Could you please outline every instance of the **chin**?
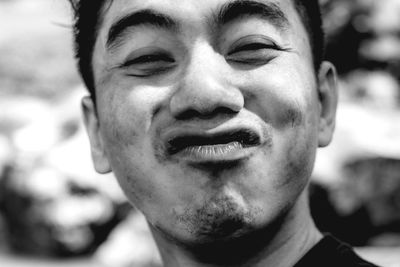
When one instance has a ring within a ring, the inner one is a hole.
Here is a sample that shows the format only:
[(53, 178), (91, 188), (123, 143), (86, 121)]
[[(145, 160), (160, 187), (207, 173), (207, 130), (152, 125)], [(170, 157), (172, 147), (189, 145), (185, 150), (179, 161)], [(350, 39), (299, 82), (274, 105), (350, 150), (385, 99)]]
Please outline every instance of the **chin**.
[(248, 211), (232, 202), (226, 202), (215, 208), (214, 203), (210, 204), (208, 203), (199, 209), (188, 213), (178, 218), (178, 223), (168, 231), (164, 231), (159, 228), (157, 230), (163, 232), (165, 237), (182, 247), (185, 247), (188, 252), (193, 253), (202, 263), (218, 263), (224, 266), (236, 266), (240, 263), (245, 263), (246, 259), (255, 257), (257, 252), (262, 248), (269, 239), (273, 239), (278, 230), (282, 224), (281, 218), (277, 218), (269, 223), (260, 223), (266, 218), (257, 218), (259, 214), (255, 211)]
[(205, 244), (216, 241), (221, 242), (237, 238), (249, 232), (251, 232), (254, 227), (255, 217), (254, 213), (242, 202), (230, 196), (223, 196), (215, 197), (194, 208), (186, 209), (183, 213), (178, 215), (177, 220), (178, 225), (175, 229), (182, 229), (187, 237), (186, 242), (192, 245), (201, 244)]

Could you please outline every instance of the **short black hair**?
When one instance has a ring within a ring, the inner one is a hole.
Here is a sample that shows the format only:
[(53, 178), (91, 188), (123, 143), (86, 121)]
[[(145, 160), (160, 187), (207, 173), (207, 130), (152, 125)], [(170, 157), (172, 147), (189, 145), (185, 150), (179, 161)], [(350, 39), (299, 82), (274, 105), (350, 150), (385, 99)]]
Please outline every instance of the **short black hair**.
[[(95, 85), (92, 64), (92, 58), (94, 47), (98, 33), (99, 25), (101, 24), (102, 14), (106, 0), (98, 0), (94, 1), (88, 0), (68, 0), (72, 6), (74, 14), (74, 25), (73, 25), (75, 45), (75, 53), (78, 63), (79, 70), (83, 80), (92, 98), (95, 99)], [(324, 33), (322, 27), (321, 9), (318, 0), (293, 0), (297, 10), (307, 31), (310, 41), (312, 51), (315, 70), (318, 71), (321, 63), (324, 58), (324, 47), (325, 49)]]

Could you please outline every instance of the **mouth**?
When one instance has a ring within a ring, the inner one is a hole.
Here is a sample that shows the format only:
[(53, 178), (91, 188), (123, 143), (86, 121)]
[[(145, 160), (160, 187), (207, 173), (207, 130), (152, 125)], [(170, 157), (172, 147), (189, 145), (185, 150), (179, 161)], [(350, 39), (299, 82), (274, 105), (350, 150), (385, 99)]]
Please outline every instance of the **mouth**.
[(235, 131), (216, 133), (218, 134), (185, 134), (174, 137), (167, 142), (167, 153), (172, 156), (176, 155), (182, 157), (186, 158), (192, 161), (201, 162), (232, 161), (247, 157), (251, 148), (261, 144), (260, 135), (253, 131), (248, 129), (240, 129)]

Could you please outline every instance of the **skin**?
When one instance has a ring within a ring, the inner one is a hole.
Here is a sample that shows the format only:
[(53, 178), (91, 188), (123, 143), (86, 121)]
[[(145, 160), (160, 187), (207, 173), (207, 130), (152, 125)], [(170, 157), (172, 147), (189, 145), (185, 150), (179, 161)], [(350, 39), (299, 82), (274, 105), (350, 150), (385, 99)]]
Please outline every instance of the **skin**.
[[(114, 172), (128, 199), (144, 213), (159, 247), (165, 266), (291, 266), (322, 237), (309, 216), (306, 189), (313, 167), (316, 149), (329, 144), (334, 129), (337, 98), (334, 67), (325, 61), (316, 75), (314, 68), (309, 40), (298, 14), (290, 0), (275, 1), (265, 0), (260, 2), (277, 4), (286, 16), (289, 22), (285, 30), (280, 30), (269, 21), (256, 16), (243, 17), (220, 27), (216, 26), (210, 16), (229, 0), (180, 0), (178, 9), (174, 0), (115, 0), (105, 9), (93, 55), (93, 68), (96, 86), (96, 108), (90, 97), (83, 98), (83, 109), (96, 170), (101, 173)], [(261, 142), (248, 148), (219, 146), (196, 147), (174, 155), (168, 154), (168, 141), (176, 136), (197, 133), (209, 136), (223, 132), (232, 132), (238, 129), (245, 129), (256, 134)], [(111, 50), (106, 47), (109, 28), (120, 17), (145, 8), (154, 9), (175, 19), (179, 24), (179, 32), (147, 25), (132, 28), (123, 37), (123, 42)], [(122, 66), (127, 60), (160, 51), (165, 52), (172, 61), (161, 59)], [(252, 45), (254, 35), (261, 36), (261, 46), (250, 46), (232, 54), (239, 41)], [(271, 40), (286, 50), (281, 50), (271, 46)], [(242, 58), (254, 60), (237, 63)], [(162, 72), (153, 71), (161, 66)]]

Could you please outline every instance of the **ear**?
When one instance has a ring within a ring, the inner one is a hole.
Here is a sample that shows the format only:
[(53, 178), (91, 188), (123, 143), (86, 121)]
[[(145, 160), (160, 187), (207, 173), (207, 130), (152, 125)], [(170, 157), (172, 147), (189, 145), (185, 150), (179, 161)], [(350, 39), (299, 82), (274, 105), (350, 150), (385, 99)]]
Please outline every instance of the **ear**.
[(319, 132), (318, 139), (318, 143), (319, 147), (323, 147), (327, 146), (331, 142), (335, 126), (336, 113), (338, 98), (337, 79), (337, 75), (336, 70), (333, 64), (329, 62), (325, 61), (321, 64), (318, 79), (319, 83), (318, 88), (320, 107)]
[(104, 143), (100, 131), (100, 127), (96, 110), (92, 98), (89, 96), (87, 96), (82, 99), (82, 110), (84, 119), (84, 123), (88, 134), (91, 148), (91, 154), (95, 169), (98, 173), (105, 174), (111, 172), (111, 167), (105, 151)]

